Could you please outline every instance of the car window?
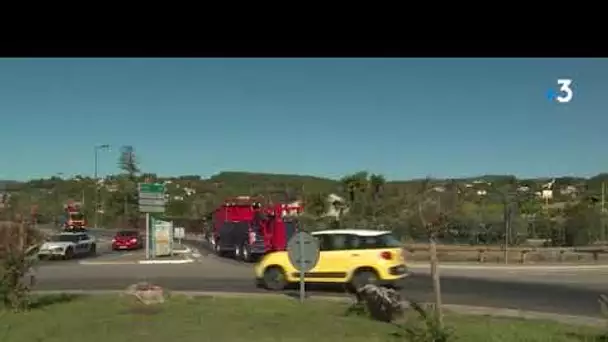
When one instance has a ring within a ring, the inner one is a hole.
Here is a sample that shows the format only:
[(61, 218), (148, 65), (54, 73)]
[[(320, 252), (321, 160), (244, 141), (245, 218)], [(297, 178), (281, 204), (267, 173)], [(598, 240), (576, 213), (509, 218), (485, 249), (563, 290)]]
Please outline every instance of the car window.
[(347, 243), (348, 235), (344, 234), (320, 234), (316, 236), (319, 240), (320, 250), (323, 251), (332, 251), (343, 250), (348, 249)]
[(138, 234), (138, 232), (132, 231), (121, 231), (116, 234), (116, 235), (122, 237), (126, 237), (137, 236)]
[(326, 251), (331, 250), (331, 242), (328, 237), (327, 235), (322, 234), (314, 236), (317, 238), (319, 245), (320, 252), (321, 251)]
[(49, 240), (53, 242), (77, 242), (78, 240), (78, 236), (69, 234), (59, 234), (61, 235), (56, 235), (51, 237)]
[(397, 248), (402, 246), (402, 243), (391, 234), (391, 233), (374, 236), (363, 236), (351, 235), (349, 239), (349, 247), (353, 249), (368, 249), (391, 248)]

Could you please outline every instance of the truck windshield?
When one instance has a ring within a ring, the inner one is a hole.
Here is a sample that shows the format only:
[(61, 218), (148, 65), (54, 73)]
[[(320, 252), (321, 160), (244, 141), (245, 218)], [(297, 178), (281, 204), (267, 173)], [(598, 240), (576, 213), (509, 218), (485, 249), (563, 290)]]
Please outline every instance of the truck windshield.
[(62, 235), (57, 235), (51, 236), (49, 240), (53, 242), (77, 242), (78, 240), (78, 236), (74, 235), (70, 235), (60, 234)]

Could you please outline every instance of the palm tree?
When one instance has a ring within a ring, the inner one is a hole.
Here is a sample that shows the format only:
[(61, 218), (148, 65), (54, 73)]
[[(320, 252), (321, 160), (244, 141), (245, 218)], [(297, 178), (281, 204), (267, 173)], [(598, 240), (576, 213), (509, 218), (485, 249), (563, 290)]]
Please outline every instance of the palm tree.
[(368, 186), (368, 172), (362, 171), (351, 175), (345, 176), (340, 180), (349, 196), (349, 200), (352, 204), (356, 199), (356, 194), (360, 192), (364, 192)]
[(372, 174), (369, 179), (369, 183), (371, 187), (373, 198), (376, 202), (386, 182), (385, 178), (382, 175), (378, 174)]

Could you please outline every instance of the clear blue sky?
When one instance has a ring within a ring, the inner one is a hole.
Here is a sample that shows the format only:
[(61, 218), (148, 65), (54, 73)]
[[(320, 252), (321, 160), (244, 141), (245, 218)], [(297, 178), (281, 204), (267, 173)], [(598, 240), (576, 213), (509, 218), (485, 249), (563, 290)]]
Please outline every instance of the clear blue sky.
[[(116, 173), (120, 145), (134, 145), (144, 171), (165, 175), (198, 174), (204, 177), (226, 170), (308, 174), (335, 177), (360, 170), (382, 173), (389, 179), (406, 179), (425, 176), (454, 177), (488, 174), (514, 174), (520, 176), (591, 175), (608, 170), (607, 136), (608, 59), (223, 59), (1, 59), (0, 64), (0, 179), (22, 179), (51, 176), (58, 173), (92, 175), (94, 167), (93, 145), (112, 144), (112, 151), (100, 154), (100, 175)], [(545, 95), (550, 87), (557, 89), (556, 79), (564, 77), (573, 78), (574, 99), (570, 104), (550, 102)]]

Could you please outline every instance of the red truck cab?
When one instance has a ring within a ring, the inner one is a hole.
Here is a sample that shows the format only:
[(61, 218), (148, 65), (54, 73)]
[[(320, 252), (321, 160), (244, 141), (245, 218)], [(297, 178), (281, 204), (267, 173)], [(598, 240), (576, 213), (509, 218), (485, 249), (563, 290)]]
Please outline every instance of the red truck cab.
[(213, 213), (213, 229), (210, 239), (216, 253), (222, 256), (233, 256), (237, 259), (250, 262), (269, 252), (285, 250), (287, 242), (296, 230), (297, 224), (295, 219), (288, 219), (295, 217), (294, 213), (302, 213), (302, 205), (289, 205), (281, 204), (266, 208), (262, 206), (260, 198), (253, 198), (246, 196), (241, 196), (227, 200)]

